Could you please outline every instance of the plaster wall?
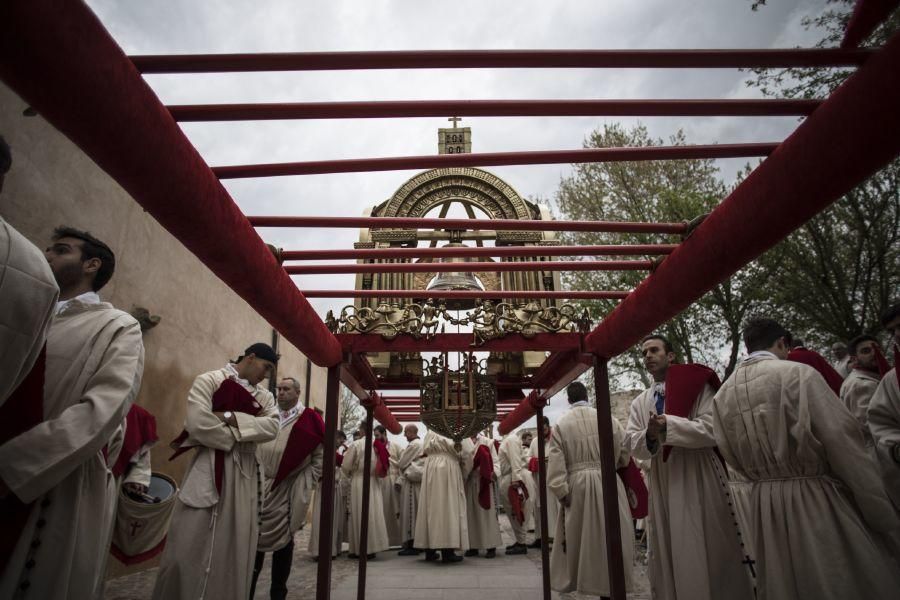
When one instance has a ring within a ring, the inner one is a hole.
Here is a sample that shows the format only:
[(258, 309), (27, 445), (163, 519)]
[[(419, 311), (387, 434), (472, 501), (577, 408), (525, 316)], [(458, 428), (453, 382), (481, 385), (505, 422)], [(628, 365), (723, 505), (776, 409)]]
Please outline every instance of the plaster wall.
[[(23, 117), (27, 104), (4, 85), (0, 84), (0, 133), (12, 148), (13, 163), (0, 194), (0, 214), (38, 247), (45, 248), (55, 227), (63, 224), (89, 231), (112, 247), (118, 260), (114, 277), (100, 292), (101, 298), (128, 312), (138, 305), (161, 317), (160, 324), (144, 333), (145, 363), (142, 384), (137, 403), (156, 416), (160, 441), (152, 451), (153, 470), (168, 474), (179, 482), (191, 458), (189, 453), (170, 463), (168, 443), (181, 431), (186, 410), (186, 395), (196, 374), (222, 367), (228, 359), (235, 359), (245, 347), (257, 341), (272, 343), (272, 328), (242, 299), (233, 292), (149, 215), (114, 181), (73, 144), (39, 116)], [(327, 370), (311, 364), (298, 350), (282, 339), (279, 343), (280, 359), (278, 376), (294, 376), (305, 389), (306, 370), (311, 367), (310, 404), (323, 409)], [(214, 223), (197, 223), (214, 235)], [(111, 558), (111, 574), (121, 572)], [(154, 566), (152, 561), (138, 567)]]

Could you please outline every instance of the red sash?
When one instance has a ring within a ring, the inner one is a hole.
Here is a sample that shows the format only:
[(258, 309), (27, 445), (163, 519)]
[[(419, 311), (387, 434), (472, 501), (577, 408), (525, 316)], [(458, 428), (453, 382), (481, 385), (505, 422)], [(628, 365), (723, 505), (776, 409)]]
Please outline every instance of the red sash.
[(805, 364), (813, 368), (819, 372), (836, 395), (840, 396), (840, 391), (843, 381), (843, 377), (830, 365), (826, 359), (816, 352), (802, 347), (798, 347), (791, 350), (788, 355), (787, 359), (796, 362)]
[(133, 457), (144, 447), (155, 443), (158, 439), (156, 428), (156, 421), (153, 415), (143, 408), (133, 404), (126, 415), (126, 429), (122, 448), (117, 460), (112, 469), (114, 476), (118, 478), (123, 475), (129, 466)]
[[(39, 424), (43, 421), (44, 382), (46, 365), (46, 343), (38, 356), (31, 370), (0, 408), (0, 445), (1, 445)], [(23, 503), (11, 492), (0, 501), (0, 521), (3, 533), (0, 537), (0, 573), (4, 572), (8, 561), (15, 548), (31, 510), (33, 503)]]
[[(676, 364), (669, 367), (666, 374), (665, 387), (664, 413), (683, 418), (688, 418), (692, 409), (704, 387), (708, 383), (717, 391), (721, 384), (717, 376), (713, 370), (703, 365), (697, 364)], [(665, 463), (673, 447), (666, 445), (663, 450), (663, 459)]]
[(376, 476), (382, 478), (386, 477), (388, 475), (389, 465), (389, 453), (386, 442), (380, 439), (376, 439), (373, 443), (373, 448), (377, 459), (376, 470)]
[(540, 462), (538, 457), (530, 457), (527, 467), (528, 471), (535, 473), (539, 473), (539, 466)]
[[(212, 396), (212, 412), (239, 412), (256, 416), (263, 408), (245, 388), (230, 378), (226, 378)], [(221, 493), (221, 488), (224, 471), (224, 460), (225, 454), (223, 450), (215, 450), (215, 483), (217, 492)], [(173, 460), (196, 445), (184, 446), (180, 445), (189, 437), (188, 431), (184, 430), (169, 444), (175, 451), (169, 460)]]
[(480, 482), (479, 487), (478, 501), (480, 506), (488, 511), (491, 507), (491, 483), (493, 476), (493, 462), (490, 450), (487, 446), (480, 444), (476, 450), (473, 460), (474, 467), (478, 469)]
[(322, 419), (314, 410), (305, 409), (293, 425), (273, 483), (274, 488), (304, 462), (307, 458), (323, 442), (325, 425)]
[(523, 482), (515, 482), (509, 486), (508, 493), (508, 497), (511, 507), (513, 515), (520, 524), (524, 524), (525, 520), (524, 510), (525, 504), (528, 498), (528, 492)]
[(648, 513), (648, 490), (639, 469), (633, 459), (629, 459), (629, 464), (625, 467), (616, 470), (617, 474), (622, 481), (625, 488), (629, 503), (629, 507), (633, 518), (638, 519), (646, 517)]

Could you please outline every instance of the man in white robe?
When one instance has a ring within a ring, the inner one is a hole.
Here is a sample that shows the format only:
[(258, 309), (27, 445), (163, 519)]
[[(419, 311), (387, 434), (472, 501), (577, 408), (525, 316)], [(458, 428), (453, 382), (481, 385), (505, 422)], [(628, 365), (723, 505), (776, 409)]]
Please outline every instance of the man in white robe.
[[(532, 439), (527, 455), (527, 467), (532, 479), (532, 489), (534, 490), (533, 509), (535, 528), (535, 540), (529, 547), (536, 548), (541, 548), (542, 540), (540, 513), (540, 486), (538, 466), (539, 457), (538, 438), (536, 434)], [(555, 535), (555, 530), (559, 506), (558, 500), (553, 494), (548, 494), (547, 499), (548, 503), (547, 510), (549, 542), (553, 542)], [(551, 435), (550, 419), (544, 416), (545, 443), (549, 443)], [(545, 453), (545, 462), (548, 457)]]
[(847, 345), (842, 342), (835, 342), (831, 347), (831, 351), (834, 358), (832, 365), (835, 370), (842, 377), (846, 378), (850, 373), (852, 366), (850, 363), (851, 359), (849, 355)]
[(510, 499), (511, 487), (513, 493), (517, 493), (521, 501), (519, 509), (526, 511), (527, 491), (525, 480), (530, 476), (527, 470), (522, 444), (519, 436), (515, 433), (511, 433), (502, 440), (498, 453), (498, 457), (501, 469), (500, 488), (501, 499), (514, 536), (514, 543), (506, 548), (506, 555), (527, 554), (526, 537), (526, 524), (527, 518), (524, 513), (517, 515), (518, 511), (514, 508)]
[(859, 422), (866, 444), (873, 458), (877, 460), (875, 453), (874, 444), (868, 425), (867, 412), (869, 404), (881, 379), (881, 373), (879, 369), (878, 358), (881, 352), (878, 340), (874, 336), (864, 335), (856, 338), (850, 342), (849, 348), (852, 364), (852, 369), (843, 382), (840, 389), (840, 397), (843, 403)]
[(750, 356), (738, 366), (716, 395), (713, 411), (715, 438), (728, 464), (751, 481), (750, 529), (757, 562), (757, 587), (761, 598), (803, 598), (830, 599), (895, 597), (900, 585), (900, 574), (882, 540), (896, 531), (900, 525), (877, 471), (867, 453), (858, 423), (815, 369), (786, 359), (785, 329), (771, 319), (754, 319), (744, 327), (743, 338)]
[(300, 387), (299, 381), (292, 377), (285, 377), (278, 382), (277, 389), (280, 429), (274, 440), (258, 444), (257, 457), (262, 469), (264, 499), (260, 521), (259, 540), (253, 572), (250, 598), (253, 598), (258, 577), (262, 569), (265, 553), (272, 552), (270, 596), (273, 600), (284, 600), (287, 595), (287, 581), (290, 574), (294, 549), (294, 533), (303, 526), (314, 490), (322, 472), (324, 423), (318, 414), (299, 403)]
[[(557, 534), (550, 557), (550, 576), (552, 589), (559, 591), (604, 596), (610, 595), (602, 474), (600, 464), (600, 444), (596, 410), (589, 405), (586, 387), (578, 381), (566, 387), (570, 408), (557, 422), (548, 444), (547, 490), (561, 503), (557, 520)], [(634, 536), (630, 535), (632, 523), (627, 494), (621, 479), (616, 475), (616, 482), (626, 590), (633, 588), (632, 572), (634, 547)], [(629, 455), (623, 444), (626, 432), (617, 419), (613, 418), (613, 444), (617, 469), (629, 464)]]
[(466, 479), (466, 507), (469, 549), (464, 553), (466, 557), (478, 556), (481, 550), (485, 551), (485, 558), (491, 559), (496, 557), (496, 549), (501, 543), (501, 536), (498, 511), (500, 498), (498, 484), (500, 477), (499, 459), (492, 439), (482, 434), (478, 434), (472, 440), (474, 446), (473, 467)]
[[(334, 499), (332, 504), (333, 518), (332, 541), (332, 558), (337, 557), (342, 551), (343, 542), (348, 540), (350, 493), (350, 482), (340, 469), (348, 446), (346, 434), (342, 431), (337, 430), (336, 436), (335, 487)], [(323, 492), (322, 494), (324, 478), (320, 476), (316, 486), (313, 504), (312, 521), (307, 550), (314, 560), (318, 560), (319, 546), (319, 533)]]
[(195, 379), (188, 394), (184, 433), (172, 443), (177, 454), (196, 448), (178, 495), (153, 594), (155, 600), (235, 599), (246, 600), (249, 595), (258, 540), (262, 490), (256, 454), (257, 444), (272, 440), (279, 432), (279, 415), (273, 396), (261, 382), (271, 375), (278, 358), (273, 349), (266, 344), (259, 343), (249, 346), (235, 363), (227, 363), (224, 368), (202, 374)]
[[(0, 217), (0, 407), (31, 371), (43, 349), (59, 294), (59, 289), (43, 252)], [(0, 193), (2, 191), (4, 179), (12, 164), (10, 148), (0, 135)], [(36, 372), (35, 378), (42, 379)]]
[(882, 316), (881, 321), (892, 337), (891, 342), (894, 358), (894, 367), (881, 380), (870, 402), (868, 409), (868, 425), (874, 441), (879, 464), (887, 492), (896, 508), (900, 512), (900, 385), (898, 385), (898, 372), (900, 372), (900, 303), (889, 308)]
[(420, 552), (414, 547), (415, 525), (422, 479), (424, 472), (424, 458), (422, 454), (422, 441), (418, 435), (417, 425), (409, 424), (403, 430), (408, 443), (401, 453), (397, 462), (398, 478), (394, 488), (399, 488), (399, 499), (401, 536), (403, 540), (403, 547), (397, 555), (406, 556), (416, 555)]
[(364, 457), (366, 444), (365, 431), (365, 422), (360, 427), (363, 436), (352, 443), (344, 455), (341, 470), (351, 482), (349, 537), (349, 558), (359, 558), (362, 517), (364, 477), (369, 477), (370, 483), (367, 542), (367, 558), (372, 559), (377, 553), (389, 549), (389, 544), (384, 514), (382, 488), (378, 481), (378, 460), (373, 449), (370, 471), (368, 475), (364, 473)]
[(648, 571), (653, 597), (660, 600), (712, 600), (720, 598), (753, 599), (752, 581), (745, 552), (741, 548), (740, 533), (728, 486), (728, 474), (716, 453), (712, 422), (713, 388), (707, 380), (701, 378), (692, 388), (685, 416), (675, 415), (675, 389), (666, 381), (669, 368), (713, 373), (701, 365), (674, 365), (675, 355), (670, 342), (662, 336), (650, 335), (641, 342), (641, 349), (645, 367), (656, 383), (633, 400), (626, 429), (625, 447), (638, 459), (652, 459), (649, 474), (649, 560)]
[[(535, 534), (535, 538), (540, 536), (535, 532), (539, 527), (535, 512), (537, 503), (536, 499), (537, 491), (533, 478), (530, 473), (524, 478), (523, 482), (526, 488), (528, 496), (525, 508), (525, 513), (526, 521), (524, 525), (526, 532)], [(523, 431), (520, 435), (522, 443), (522, 450), (524, 463), (527, 471), (530, 456), (529, 455), (531, 445), (533, 441), (534, 437), (530, 431)], [(533, 541), (528, 547), (539, 547)]]
[(399, 475), (397, 468), (400, 452), (398, 446), (390, 442), (386, 428), (382, 425), (376, 425), (374, 429), (374, 438), (382, 440), (388, 452), (389, 461), (388, 474), (384, 477), (379, 477), (377, 480), (382, 490), (384, 517), (390, 547), (401, 546), (403, 542), (399, 518), (399, 493), (396, 493), (394, 483)]
[(414, 541), (415, 548), (426, 549), (426, 561), (438, 560), (437, 554), (440, 550), (442, 563), (460, 562), (464, 558), (454, 552), (459, 549), (467, 550), (468, 541), (466, 503), (464, 480), (471, 468), (474, 448), (470, 439), (463, 440), (457, 450), (453, 440), (429, 430), (423, 440), (424, 471), (419, 500)]
[[(116, 505), (117, 483), (111, 469), (118, 457), (119, 446), (109, 444), (138, 392), (142, 375), (144, 351), (138, 321), (101, 300), (97, 293), (113, 276), (115, 259), (110, 248), (87, 232), (61, 227), (55, 231), (52, 244), (45, 253), (61, 295), (46, 343), (46, 367), (42, 390), (16, 420), (3, 419), (4, 436), (0, 450), (0, 493), (4, 535), (0, 598), (19, 596), (42, 599), (91, 598), (102, 594), (105, 564)], [(11, 401), (2, 407), (9, 410)]]

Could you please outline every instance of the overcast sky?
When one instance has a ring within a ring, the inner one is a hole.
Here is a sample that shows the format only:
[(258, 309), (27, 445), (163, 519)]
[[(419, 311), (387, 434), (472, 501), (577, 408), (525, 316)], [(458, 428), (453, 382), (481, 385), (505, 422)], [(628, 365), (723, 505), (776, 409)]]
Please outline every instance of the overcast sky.
[[(750, 11), (751, 0), (572, 0), (560, 1), (458, 0), (454, 1), (318, 0), (179, 2), (156, 0), (87, 0), (127, 54), (151, 54), (454, 49), (614, 49), (779, 48), (813, 45), (819, 35), (802, 30), (800, 18), (821, 12), (825, 0), (774, 0), (757, 12)], [(745, 74), (732, 70), (521, 70), (486, 69), (226, 74), (151, 75), (146, 78), (164, 104), (431, 99), (530, 99), (755, 98), (759, 92), (744, 85)], [(448, 125), (444, 118), (422, 118), (182, 124), (184, 132), (210, 165), (432, 154), (437, 152), (437, 129)], [(415, 171), (285, 177), (224, 181), (226, 187), (246, 215), (292, 215), (355, 216), (390, 197)], [(592, 129), (612, 120), (597, 118), (466, 118), (461, 125), (472, 127), (474, 152), (576, 149)], [(780, 141), (798, 124), (796, 118), (644, 118), (652, 135), (665, 138), (681, 127), (692, 144)], [(489, 168), (524, 196), (552, 199), (560, 179), (570, 172), (568, 164)], [(287, 249), (352, 248), (358, 230), (259, 230), (265, 240)], [(354, 275), (294, 277), (301, 288), (353, 288)], [(319, 314), (351, 301), (312, 299)], [(727, 181), (746, 161), (718, 161)], [(550, 414), (560, 411), (560, 401), (554, 401)], [(637, 119), (614, 119), (632, 125)]]

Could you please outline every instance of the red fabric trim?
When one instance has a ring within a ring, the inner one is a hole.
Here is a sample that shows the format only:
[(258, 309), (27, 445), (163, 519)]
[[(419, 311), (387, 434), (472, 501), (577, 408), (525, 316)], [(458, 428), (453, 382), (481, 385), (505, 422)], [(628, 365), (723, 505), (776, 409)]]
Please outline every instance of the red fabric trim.
[[(679, 417), (688, 418), (705, 385), (709, 384), (715, 391), (722, 385), (715, 372), (705, 365), (695, 364), (676, 364), (670, 366), (667, 371), (665, 383), (665, 394), (664, 413)], [(663, 461), (667, 461), (673, 447), (666, 445), (663, 450)]]
[(525, 504), (528, 498), (528, 493), (526, 488), (522, 482), (515, 482), (508, 488), (508, 497), (513, 515), (520, 524), (524, 524), (525, 520), (524, 510)]
[(632, 518), (637, 519), (646, 517), (648, 513), (648, 507), (649, 493), (640, 471), (632, 458), (627, 466), (616, 470), (616, 472), (625, 487)]
[(304, 462), (309, 455), (323, 442), (325, 429), (324, 420), (313, 410), (306, 408), (293, 425), (273, 483), (274, 488)]
[(478, 469), (479, 477), (479, 488), (478, 501), (480, 506), (486, 510), (490, 509), (492, 505), (491, 498), (491, 482), (493, 478), (493, 461), (490, 450), (487, 446), (480, 444), (476, 450), (473, 460), (474, 467)]
[(127, 555), (113, 543), (110, 548), (110, 552), (117, 560), (126, 565), (131, 565), (146, 561), (160, 554), (163, 550), (166, 543), (167, 537), (164, 537), (156, 546), (149, 550), (134, 556), (129, 556)]
[(533, 473), (539, 473), (539, 461), (538, 457), (530, 457), (527, 467), (528, 470)]
[(112, 470), (115, 477), (119, 477), (123, 475), (131, 463), (132, 458), (146, 446), (154, 444), (158, 440), (155, 417), (144, 408), (133, 404), (126, 415), (126, 427), (123, 445), (118, 458)]
[(820, 373), (834, 393), (839, 396), (843, 378), (828, 362), (826, 359), (816, 352), (802, 347), (792, 348), (786, 359), (808, 365)]
[(376, 439), (373, 443), (373, 449), (377, 460), (376, 469), (376, 475), (381, 478), (386, 477), (389, 469), (389, 453), (386, 442), (380, 439)]

